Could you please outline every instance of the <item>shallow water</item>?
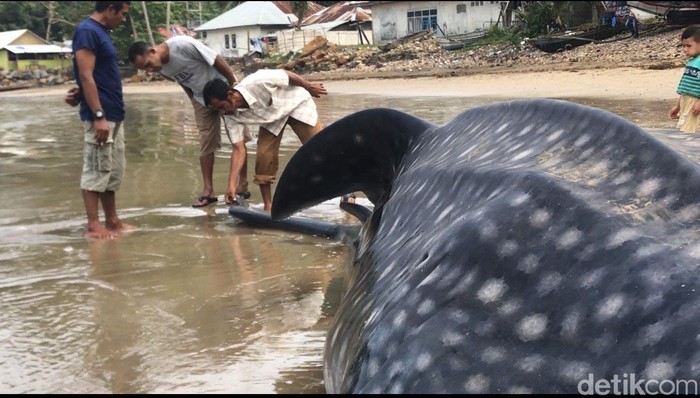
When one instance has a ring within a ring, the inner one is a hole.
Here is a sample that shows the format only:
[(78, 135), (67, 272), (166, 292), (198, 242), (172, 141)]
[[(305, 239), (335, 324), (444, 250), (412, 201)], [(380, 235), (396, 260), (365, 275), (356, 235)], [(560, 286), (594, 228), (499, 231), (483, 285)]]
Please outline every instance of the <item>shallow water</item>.
[[(127, 176), (116, 198), (120, 216), (139, 229), (114, 241), (88, 241), (83, 238), (85, 216), (79, 189), (82, 135), (76, 109), (65, 106), (60, 96), (0, 98), (0, 261), (0, 393), (323, 393), (322, 356), (325, 336), (342, 294), (344, 263), (349, 253), (339, 242), (298, 234), (247, 228), (231, 219), (224, 204), (203, 210), (188, 206), (201, 189), (197, 137), (190, 104), (179, 94), (126, 95)], [(496, 101), (488, 98), (403, 98), (339, 95), (332, 94), (317, 101), (324, 126), (352, 112), (371, 107), (387, 107), (406, 111), (442, 125), (467, 108)], [(607, 109), (649, 129), (674, 129), (666, 114), (671, 103), (577, 99), (581, 103)], [(304, 212), (305, 216), (340, 222), (355, 222), (337, 209), (337, 201), (329, 201)], [(217, 154), (214, 177), (217, 194), (222, 195), (227, 175), (230, 144)], [(300, 143), (289, 129), (281, 151), (281, 170)], [(252, 208), (261, 208), (259, 193), (251, 183)], [(249, 175), (252, 182), (255, 146), (249, 143)], [(680, 139), (672, 139), (673, 145), (683, 148)]]

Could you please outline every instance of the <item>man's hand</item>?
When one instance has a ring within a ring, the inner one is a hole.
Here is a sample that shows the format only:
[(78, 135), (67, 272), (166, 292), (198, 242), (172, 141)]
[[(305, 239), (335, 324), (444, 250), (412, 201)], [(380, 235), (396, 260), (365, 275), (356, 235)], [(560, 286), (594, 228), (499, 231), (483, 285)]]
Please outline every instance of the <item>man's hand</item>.
[(308, 86), (307, 91), (313, 96), (311, 97), (319, 98), (321, 94), (322, 95), (327, 95), (327, 91), (322, 83), (309, 83)]
[(76, 106), (80, 103), (82, 96), (82, 95), (81, 91), (79, 87), (74, 87), (70, 89), (69, 89), (65, 97), (64, 98), (64, 102), (70, 105), (71, 106)]
[(103, 119), (98, 119), (93, 122), (94, 132), (94, 138), (97, 144), (102, 145), (106, 143), (109, 137), (109, 125), (106, 119), (102, 118)]

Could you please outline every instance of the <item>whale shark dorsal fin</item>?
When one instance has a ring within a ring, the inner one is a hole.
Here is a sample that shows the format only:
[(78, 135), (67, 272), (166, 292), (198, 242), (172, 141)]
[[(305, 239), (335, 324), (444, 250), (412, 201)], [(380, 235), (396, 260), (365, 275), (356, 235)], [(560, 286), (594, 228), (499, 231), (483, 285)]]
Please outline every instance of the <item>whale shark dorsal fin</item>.
[(303, 145), (290, 160), (282, 174), (275, 190), (271, 215), (275, 219), (287, 217), (295, 212), (349, 192), (363, 191), (374, 204), (390, 186), (399, 165), (414, 138), (437, 125), (398, 110), (382, 108), (374, 108), (358, 112), (345, 117), (328, 126)]

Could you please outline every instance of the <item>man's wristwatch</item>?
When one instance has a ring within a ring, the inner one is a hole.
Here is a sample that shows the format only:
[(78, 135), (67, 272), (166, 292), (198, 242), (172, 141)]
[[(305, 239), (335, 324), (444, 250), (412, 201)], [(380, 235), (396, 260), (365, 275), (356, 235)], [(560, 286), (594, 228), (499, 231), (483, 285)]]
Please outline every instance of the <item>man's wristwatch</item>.
[(104, 112), (100, 109), (98, 109), (98, 110), (94, 112), (94, 115), (95, 119), (101, 119), (105, 117)]

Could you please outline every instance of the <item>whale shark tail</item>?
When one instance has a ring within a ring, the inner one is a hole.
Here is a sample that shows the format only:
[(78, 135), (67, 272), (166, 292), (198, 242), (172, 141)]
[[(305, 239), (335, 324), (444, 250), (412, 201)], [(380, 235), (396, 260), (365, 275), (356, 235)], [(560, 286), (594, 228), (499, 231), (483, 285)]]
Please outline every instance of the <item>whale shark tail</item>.
[(400, 163), (414, 138), (429, 129), (436, 128), (435, 124), (400, 111), (383, 108), (376, 108), (358, 112), (345, 117), (328, 126), (303, 145), (290, 160), (280, 178), (274, 194), (271, 216), (276, 220), (288, 217), (295, 212), (349, 192), (363, 191), (370, 201), (376, 204), (390, 187)]

